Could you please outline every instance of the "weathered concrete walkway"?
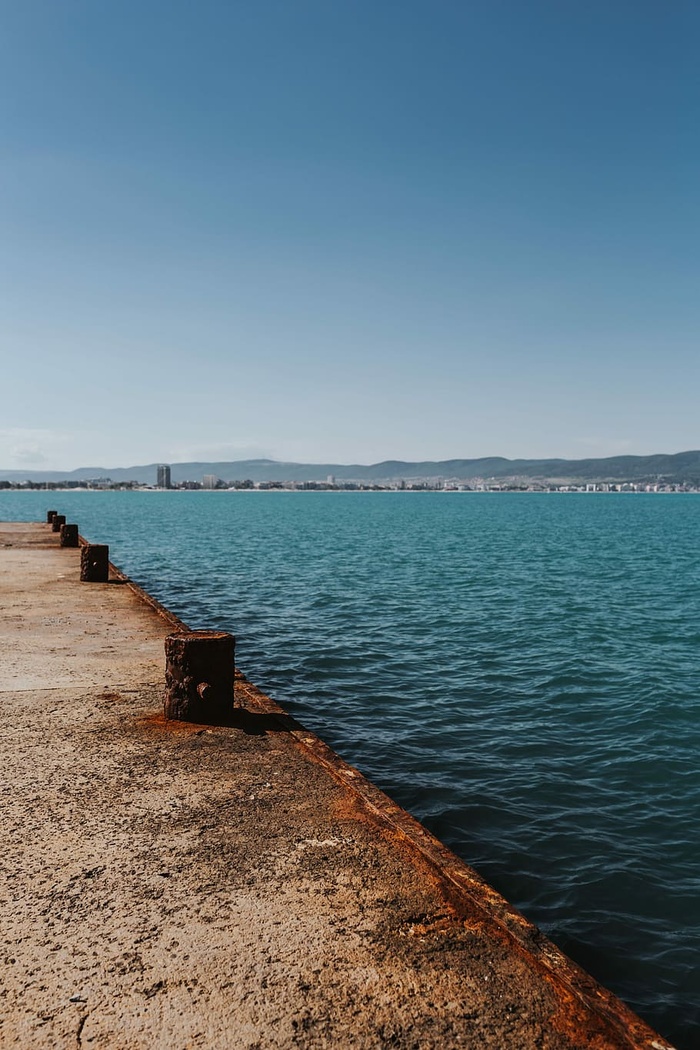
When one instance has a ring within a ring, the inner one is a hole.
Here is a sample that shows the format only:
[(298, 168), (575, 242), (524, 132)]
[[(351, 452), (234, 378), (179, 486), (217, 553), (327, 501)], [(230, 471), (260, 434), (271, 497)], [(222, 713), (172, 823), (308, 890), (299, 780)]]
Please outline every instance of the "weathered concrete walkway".
[(174, 627), (125, 580), (96, 584), (79, 583), (79, 550), (61, 549), (47, 526), (0, 524), (0, 726), (2, 751), (0, 917), (3, 945), (0, 991), (0, 1044), (4, 1047), (168, 1048), (477, 1048), (570, 1050), (575, 1047), (659, 1050), (669, 1045), (573, 965), (439, 843), (244, 680), (237, 680), (237, 700), (247, 708), (226, 728), (167, 723), (162, 719), (163, 639)]

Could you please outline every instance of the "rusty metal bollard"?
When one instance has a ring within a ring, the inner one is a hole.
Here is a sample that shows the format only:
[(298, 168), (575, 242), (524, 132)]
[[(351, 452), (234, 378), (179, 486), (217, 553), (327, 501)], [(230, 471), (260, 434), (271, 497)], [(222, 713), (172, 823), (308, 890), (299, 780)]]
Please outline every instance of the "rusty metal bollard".
[(48, 510), (46, 516), (46, 520), (47, 524), (51, 524), (53, 522), (53, 518), (58, 512), (55, 510)]
[(166, 666), (165, 718), (211, 724), (225, 724), (232, 716), (234, 700), (235, 637), (227, 632), (213, 631), (193, 631), (170, 634), (165, 640)]
[(65, 525), (66, 521), (66, 515), (54, 514), (52, 521), (52, 532), (60, 532), (61, 526)]
[(109, 574), (109, 545), (95, 544), (85, 544), (81, 549), (81, 558), (80, 581), (85, 582), (107, 582)]
[(74, 548), (79, 546), (78, 524), (63, 524), (60, 529), (60, 546)]

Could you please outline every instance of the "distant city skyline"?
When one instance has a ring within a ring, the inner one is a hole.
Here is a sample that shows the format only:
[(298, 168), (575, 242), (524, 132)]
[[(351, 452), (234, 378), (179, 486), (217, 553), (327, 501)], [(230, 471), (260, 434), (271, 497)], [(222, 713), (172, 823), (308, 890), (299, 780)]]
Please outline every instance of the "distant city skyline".
[(554, 0), (503, 0), (322, 3), (125, 0), (117, 4), (28, 0), (4, 8), (0, 49), (0, 262), (1, 356), (0, 469), (72, 469), (80, 466), (269, 458), (283, 461), (357, 463), (502, 455), (508, 458), (579, 458), (678, 452), (699, 446), (696, 404), (700, 370), (698, 215), (697, 59), (700, 7), (685, 0), (669, 5), (643, 0), (564, 5)]
[(86, 487), (141, 486), (166, 489), (179, 487), (213, 489), (220, 487), (250, 488), (259, 483), (264, 487), (283, 487), (300, 483), (342, 487), (348, 482), (390, 483), (390, 487), (405, 487), (403, 483), (418, 482), (441, 488), (445, 482), (505, 482), (516, 487), (534, 482), (560, 486), (575, 482), (634, 483), (655, 487), (671, 484), (697, 490), (700, 485), (700, 450), (687, 450), (673, 455), (656, 454), (648, 457), (626, 456), (585, 460), (546, 459), (516, 460), (497, 457), (440, 461), (381, 461), (374, 464), (298, 463), (261, 459), (211, 462), (145, 463), (106, 469), (95, 465), (62, 472), (43, 471), (32, 468), (16, 471), (0, 468), (0, 487), (65, 483)]

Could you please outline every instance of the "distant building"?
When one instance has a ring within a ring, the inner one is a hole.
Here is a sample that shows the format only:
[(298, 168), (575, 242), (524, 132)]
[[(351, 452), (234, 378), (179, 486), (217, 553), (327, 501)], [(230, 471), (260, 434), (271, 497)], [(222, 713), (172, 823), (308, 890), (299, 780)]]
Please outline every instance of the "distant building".
[(209, 474), (203, 476), (203, 488), (205, 489), (212, 490), (217, 488), (220, 480), (217, 475)]
[(157, 488), (167, 489), (171, 489), (171, 469), (169, 465), (159, 465), (157, 469)]

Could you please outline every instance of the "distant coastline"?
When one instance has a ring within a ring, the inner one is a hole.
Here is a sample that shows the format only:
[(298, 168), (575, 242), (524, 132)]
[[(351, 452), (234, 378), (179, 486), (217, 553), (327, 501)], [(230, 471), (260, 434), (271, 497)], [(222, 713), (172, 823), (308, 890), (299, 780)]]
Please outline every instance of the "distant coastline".
[(532, 460), (497, 457), (435, 461), (384, 461), (370, 465), (293, 463), (264, 459), (217, 462), (154, 463), (129, 467), (85, 467), (69, 470), (0, 469), (0, 489), (162, 489), (211, 490), (216, 489), (310, 491), (454, 491), (695, 492), (700, 491), (700, 451), (692, 450), (678, 453), (577, 460), (556, 459)]

